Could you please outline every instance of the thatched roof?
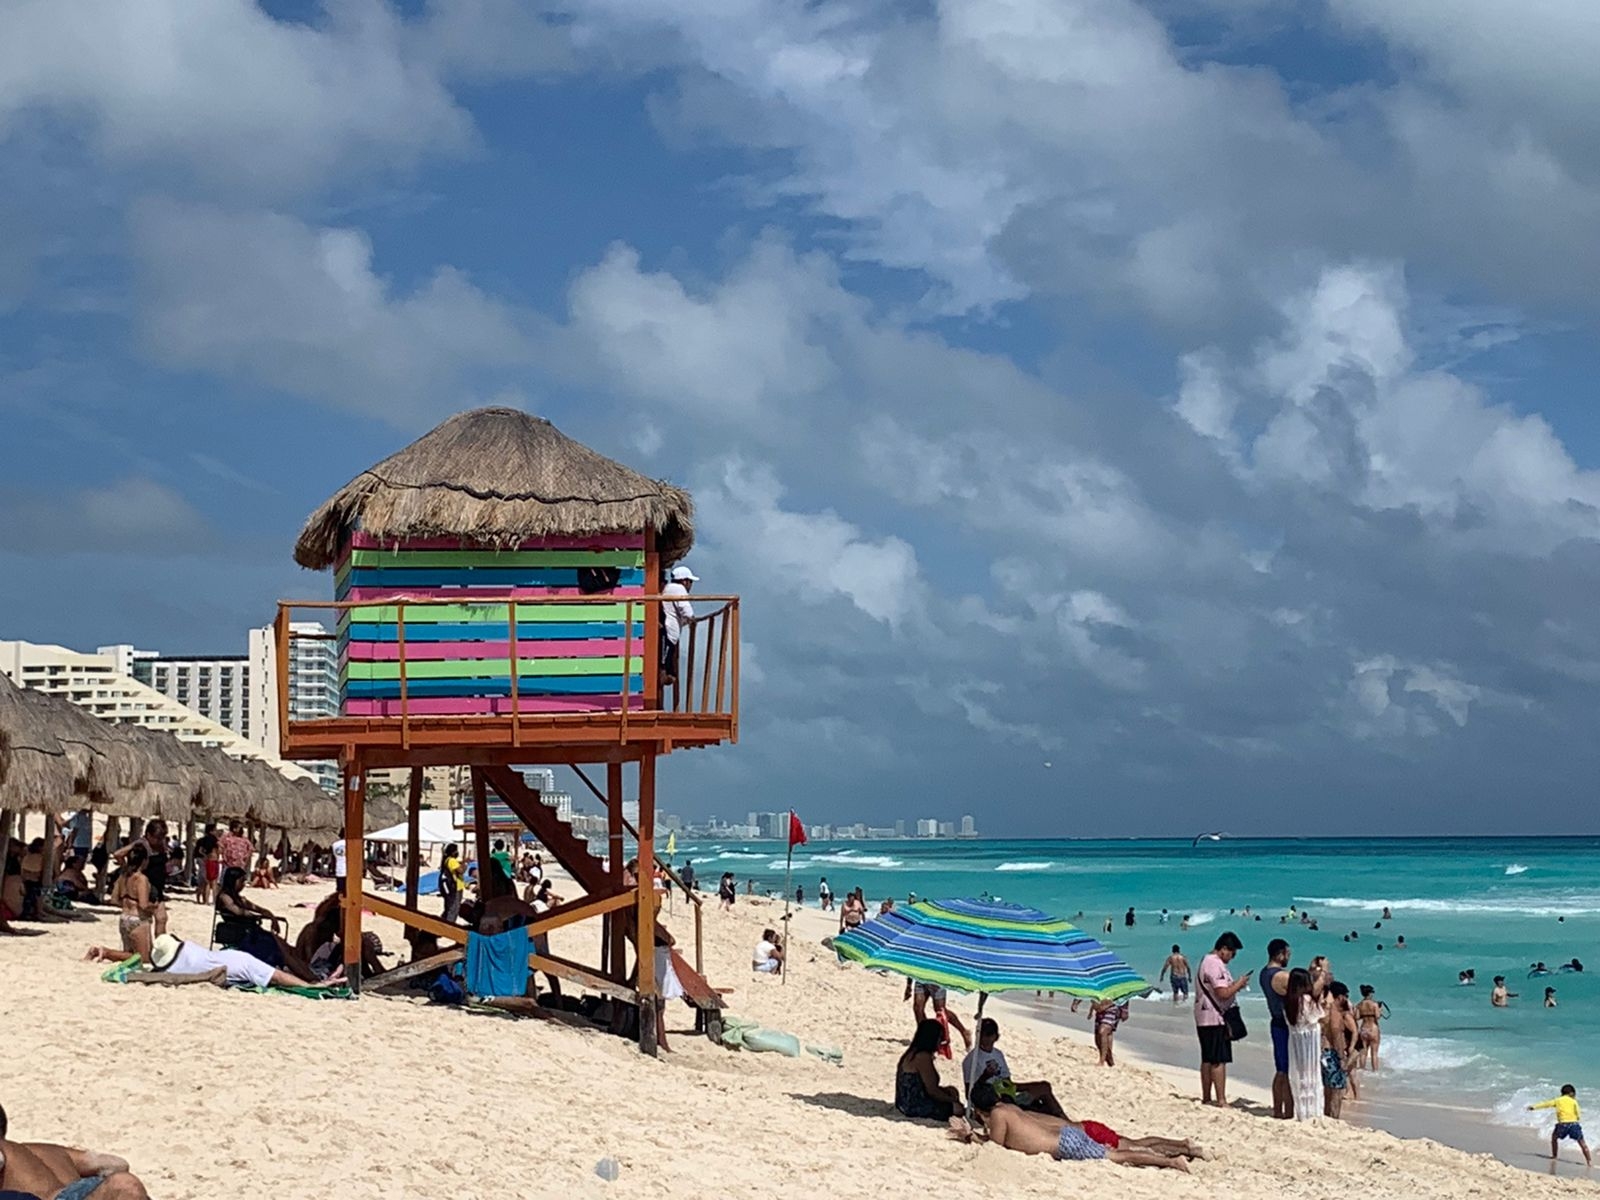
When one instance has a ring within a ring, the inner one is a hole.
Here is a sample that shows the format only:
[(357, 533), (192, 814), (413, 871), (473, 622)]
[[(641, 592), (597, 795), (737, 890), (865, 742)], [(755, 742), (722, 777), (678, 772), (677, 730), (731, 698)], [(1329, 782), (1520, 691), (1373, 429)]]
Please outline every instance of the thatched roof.
[(46, 811), (63, 809), (74, 789), (76, 777), (73, 763), (39, 711), (29, 703), (24, 692), (0, 673), (0, 734), (5, 740), (5, 771), (0, 776), (0, 811)]
[(567, 437), (546, 420), (511, 408), (485, 408), (457, 414), (402, 450), (357, 476), (310, 516), (297, 541), (294, 557), (302, 566), (319, 571), (333, 565), (353, 528), (385, 541), (456, 536), (470, 543), (505, 547), (538, 537), (640, 532), (653, 527), (664, 564), (683, 558), (693, 543), (692, 502), (687, 492), (664, 482), (652, 480)]

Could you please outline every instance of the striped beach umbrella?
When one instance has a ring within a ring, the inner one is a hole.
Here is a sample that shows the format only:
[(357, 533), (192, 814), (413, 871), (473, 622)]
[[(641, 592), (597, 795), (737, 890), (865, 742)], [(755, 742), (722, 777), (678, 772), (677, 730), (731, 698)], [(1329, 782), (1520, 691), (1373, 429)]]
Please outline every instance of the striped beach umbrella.
[(988, 900), (953, 899), (913, 902), (894, 909), (832, 939), (839, 959), (963, 992), (995, 993), (1011, 990), (1048, 990), (1090, 999), (1121, 999), (1150, 991), (1151, 986), (1095, 938), (1066, 921), (1029, 907)]

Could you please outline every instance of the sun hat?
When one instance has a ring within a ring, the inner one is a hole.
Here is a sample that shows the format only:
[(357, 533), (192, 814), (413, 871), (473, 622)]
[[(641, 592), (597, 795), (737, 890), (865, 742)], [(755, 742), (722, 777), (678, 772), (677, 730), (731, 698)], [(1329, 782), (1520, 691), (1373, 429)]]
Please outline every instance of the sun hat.
[(168, 968), (177, 957), (181, 944), (180, 939), (170, 934), (163, 934), (156, 937), (153, 943), (151, 951), (151, 961), (156, 970), (163, 970)]
[(699, 577), (694, 574), (687, 566), (681, 564), (672, 568), (670, 575), (671, 580), (681, 582), (699, 582)]

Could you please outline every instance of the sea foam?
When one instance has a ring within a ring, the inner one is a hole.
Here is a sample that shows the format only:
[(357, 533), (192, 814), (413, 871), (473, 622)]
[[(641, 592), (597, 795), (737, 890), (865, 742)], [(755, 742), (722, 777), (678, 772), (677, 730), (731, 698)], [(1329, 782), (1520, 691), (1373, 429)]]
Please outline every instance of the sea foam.
[(1380, 1049), (1380, 1065), (1385, 1069), (1404, 1073), (1458, 1070), (1487, 1061), (1484, 1055), (1477, 1053), (1465, 1044), (1446, 1038), (1419, 1037), (1391, 1034), (1384, 1034)]
[(1056, 865), (1053, 861), (1021, 861), (1017, 862), (1004, 862), (993, 868), (997, 871), (1016, 872), (1049, 870)]
[(1523, 874), (1529, 869), (1526, 865), (1518, 863), (1512, 863), (1505, 868), (1504, 874), (1508, 876), (1513, 876)]
[(1320, 897), (1301, 896), (1294, 898), (1302, 906), (1313, 906), (1325, 909), (1348, 909), (1378, 912), (1387, 907), (1398, 913), (1473, 914), (1550, 917), (1600, 913), (1600, 893), (1586, 892), (1562, 896), (1520, 897), (1510, 896), (1496, 899), (1456, 898), (1451, 899)]

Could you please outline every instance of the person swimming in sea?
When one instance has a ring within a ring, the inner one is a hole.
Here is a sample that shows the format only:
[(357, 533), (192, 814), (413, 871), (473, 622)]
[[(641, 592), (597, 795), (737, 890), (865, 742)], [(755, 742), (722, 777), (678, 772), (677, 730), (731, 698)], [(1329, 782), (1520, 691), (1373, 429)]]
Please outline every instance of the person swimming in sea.
[(1392, 920), (1392, 913), (1389, 906), (1385, 906), (1382, 911), (1382, 920)]
[(1518, 998), (1518, 993), (1510, 993), (1507, 989), (1504, 976), (1495, 976), (1493, 980), (1493, 988), (1491, 994), (1491, 1004), (1495, 1007), (1509, 1007), (1509, 999)]
[(1582, 964), (1576, 957), (1569, 962), (1561, 965), (1558, 970), (1563, 973), (1581, 973), (1585, 970)]
[(1471, 986), (1475, 985), (1475, 969), (1468, 969), (1458, 972), (1458, 986)]
[(1556, 990), (1553, 986), (1547, 986), (1544, 991), (1544, 997), (1543, 1006), (1548, 1009), (1557, 1007)]
[(1530, 967), (1527, 978), (1533, 978), (1542, 977), (1551, 973), (1546, 965), (1541, 961), (1530, 964)]

